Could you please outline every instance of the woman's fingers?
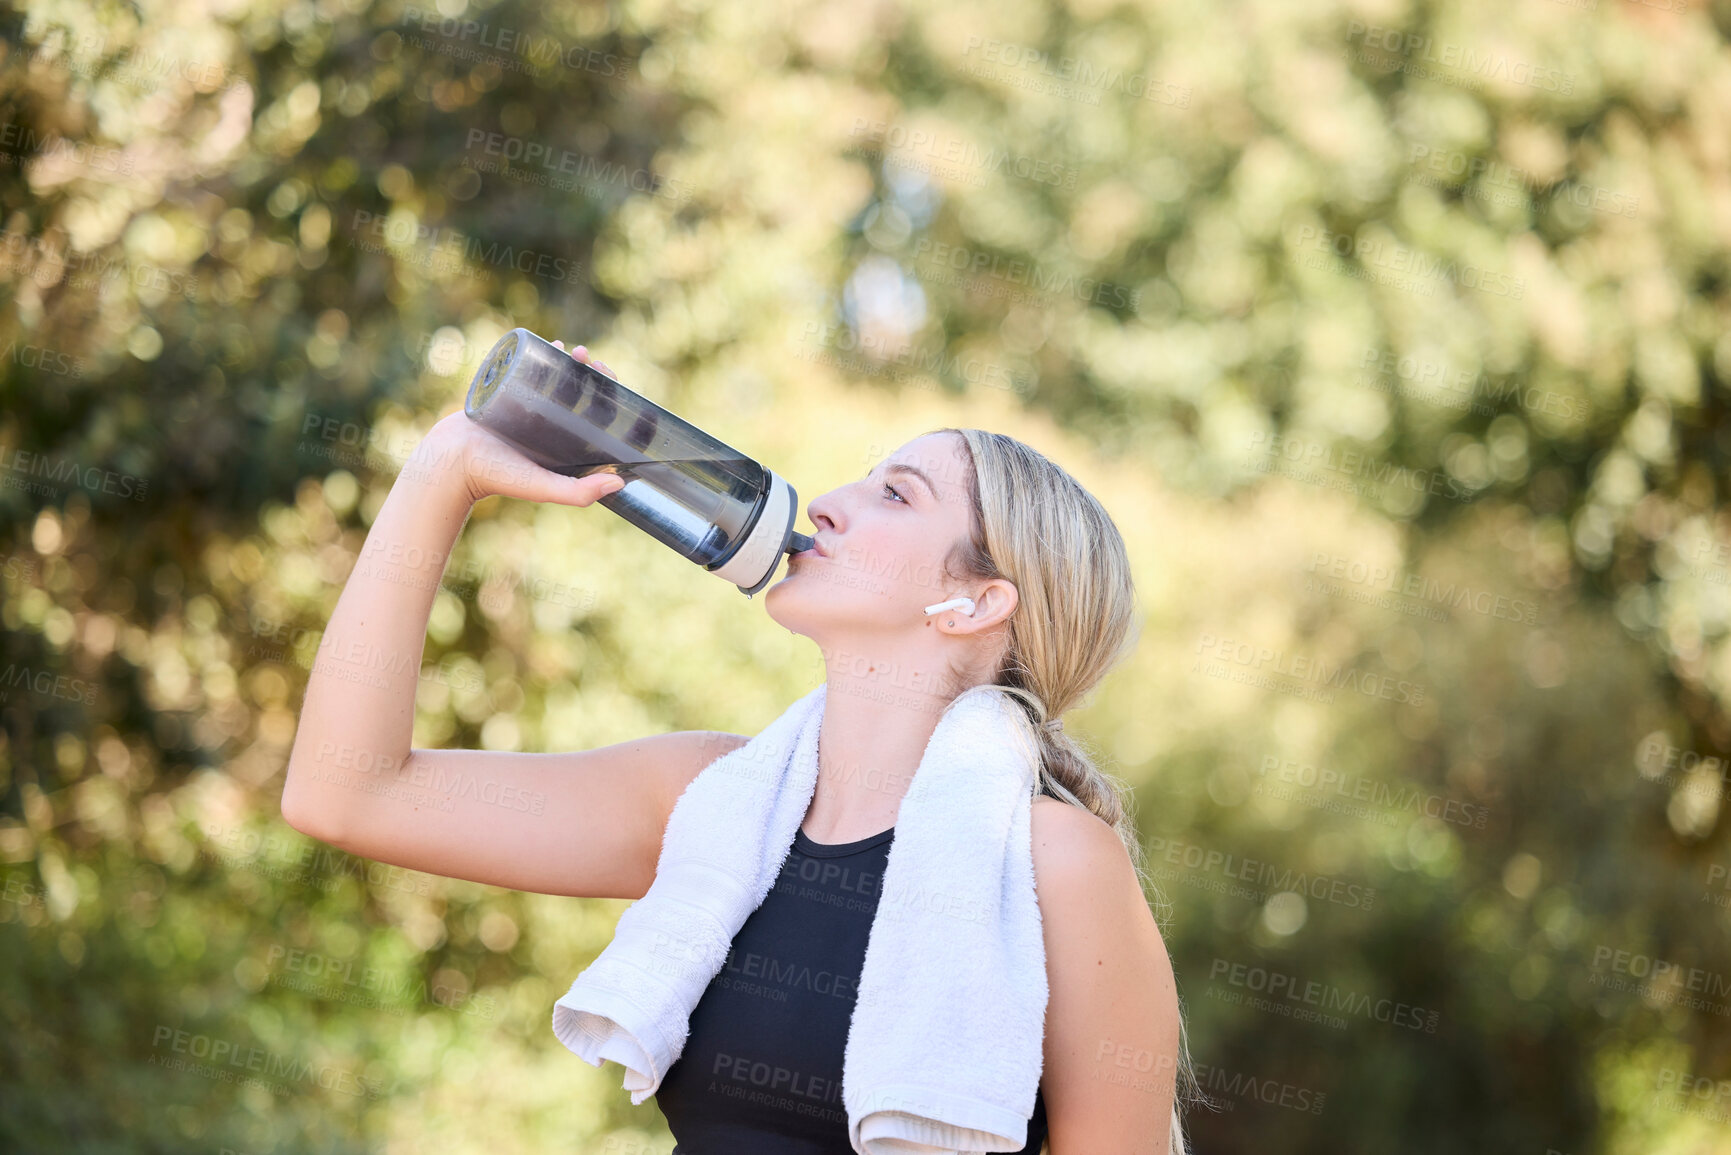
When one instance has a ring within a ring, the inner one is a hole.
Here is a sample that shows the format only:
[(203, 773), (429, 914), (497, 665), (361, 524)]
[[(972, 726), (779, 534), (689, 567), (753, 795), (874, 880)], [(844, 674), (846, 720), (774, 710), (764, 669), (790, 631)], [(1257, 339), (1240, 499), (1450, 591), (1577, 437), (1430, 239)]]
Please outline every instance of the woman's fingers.
[(614, 376), (606, 363), (592, 356), (585, 346), (578, 345), (572, 354), (580, 361), (594, 366), (610, 377)]
[(610, 377), (617, 379), (605, 362), (596, 359), (591, 356), (586, 346), (579, 344), (566, 351), (561, 340), (556, 340), (552, 343), (561, 350), (567, 352), (575, 359), (582, 363), (590, 364), (599, 369)]
[(577, 484), (578, 493), (575, 499), (566, 503), (585, 507), (596, 502), (601, 498), (617, 492), (626, 486), (625, 479), (610, 473), (598, 473), (574, 480)]

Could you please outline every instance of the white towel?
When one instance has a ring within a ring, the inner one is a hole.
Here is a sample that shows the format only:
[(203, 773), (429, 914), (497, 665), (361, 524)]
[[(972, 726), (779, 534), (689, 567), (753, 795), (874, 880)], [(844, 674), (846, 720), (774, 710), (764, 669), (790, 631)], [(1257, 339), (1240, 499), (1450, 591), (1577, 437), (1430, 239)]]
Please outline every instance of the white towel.
[[(1047, 984), (1044, 947), (1033, 874), (1030, 821), (1038, 755), (1022, 708), (1000, 690), (977, 685), (955, 698), (941, 718), (899, 809), (858, 987), (844, 1055), (843, 1092), (851, 1146), (860, 1155), (922, 1155), (1021, 1150), (1042, 1072)], [(559, 1040), (588, 1063), (619, 1062), (634, 1105), (653, 1094), (687, 1042), (690, 1013), (724, 963), (735, 934), (772, 888), (810, 804), (817, 780), (817, 742), (827, 687), (820, 684), (738, 749), (719, 757), (692, 780), (670, 814), (655, 879), (645, 896), (622, 912), (614, 939), (554, 1006), (552, 1027)]]

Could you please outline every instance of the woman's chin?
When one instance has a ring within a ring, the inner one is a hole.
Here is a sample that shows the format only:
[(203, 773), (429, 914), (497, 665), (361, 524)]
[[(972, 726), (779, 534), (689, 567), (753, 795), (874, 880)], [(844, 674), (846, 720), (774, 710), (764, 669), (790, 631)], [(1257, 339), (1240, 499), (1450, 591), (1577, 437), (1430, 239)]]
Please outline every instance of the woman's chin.
[(834, 625), (838, 615), (845, 613), (845, 607), (838, 604), (833, 591), (824, 585), (796, 575), (791, 575), (768, 588), (764, 594), (764, 610), (771, 620), (790, 632), (816, 640)]
[(791, 581), (796, 587), (799, 583), (795, 574), (790, 574), (768, 587), (763, 594), (763, 604), (766, 614), (778, 624), (796, 633), (804, 631), (800, 628), (806, 615), (797, 606), (799, 599), (796, 595), (790, 602), (787, 587)]

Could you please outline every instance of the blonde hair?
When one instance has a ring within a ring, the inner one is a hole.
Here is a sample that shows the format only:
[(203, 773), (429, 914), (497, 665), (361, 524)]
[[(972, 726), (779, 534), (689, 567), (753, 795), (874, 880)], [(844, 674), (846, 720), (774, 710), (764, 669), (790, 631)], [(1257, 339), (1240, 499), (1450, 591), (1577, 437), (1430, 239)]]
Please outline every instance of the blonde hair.
[[(1080, 701), (1135, 644), (1135, 596), (1127, 551), (1115, 524), (1096, 498), (1062, 468), (1018, 439), (981, 430), (947, 427), (930, 432), (959, 434), (967, 445), (967, 488), (972, 506), (969, 537), (953, 549), (945, 564), (951, 578), (1006, 579), (1016, 587), (1019, 605), (1007, 620), (1008, 646), (993, 683), (1024, 704), (1041, 759), (1038, 775), (1040, 788), (1105, 820), (1117, 834), (1145, 891), (1150, 888), (1143, 847), (1123, 786), (1098, 768), (1091, 753), (1071, 735), (1045, 727)], [(1186, 1101), (1206, 1101), (1197, 1088), (1181, 1007), (1175, 1096), (1171, 1122), (1171, 1155), (1187, 1155), (1181, 1108)], [(1163, 899), (1156, 901), (1156, 912), (1170, 909)]]

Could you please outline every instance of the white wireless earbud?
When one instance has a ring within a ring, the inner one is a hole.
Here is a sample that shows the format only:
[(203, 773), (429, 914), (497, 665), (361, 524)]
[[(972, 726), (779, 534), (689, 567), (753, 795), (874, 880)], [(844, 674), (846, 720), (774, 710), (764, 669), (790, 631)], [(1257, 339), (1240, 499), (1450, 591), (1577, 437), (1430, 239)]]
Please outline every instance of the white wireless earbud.
[(925, 612), (928, 615), (950, 609), (960, 609), (965, 615), (972, 615), (975, 611), (975, 603), (970, 597), (960, 597), (926, 607)]

